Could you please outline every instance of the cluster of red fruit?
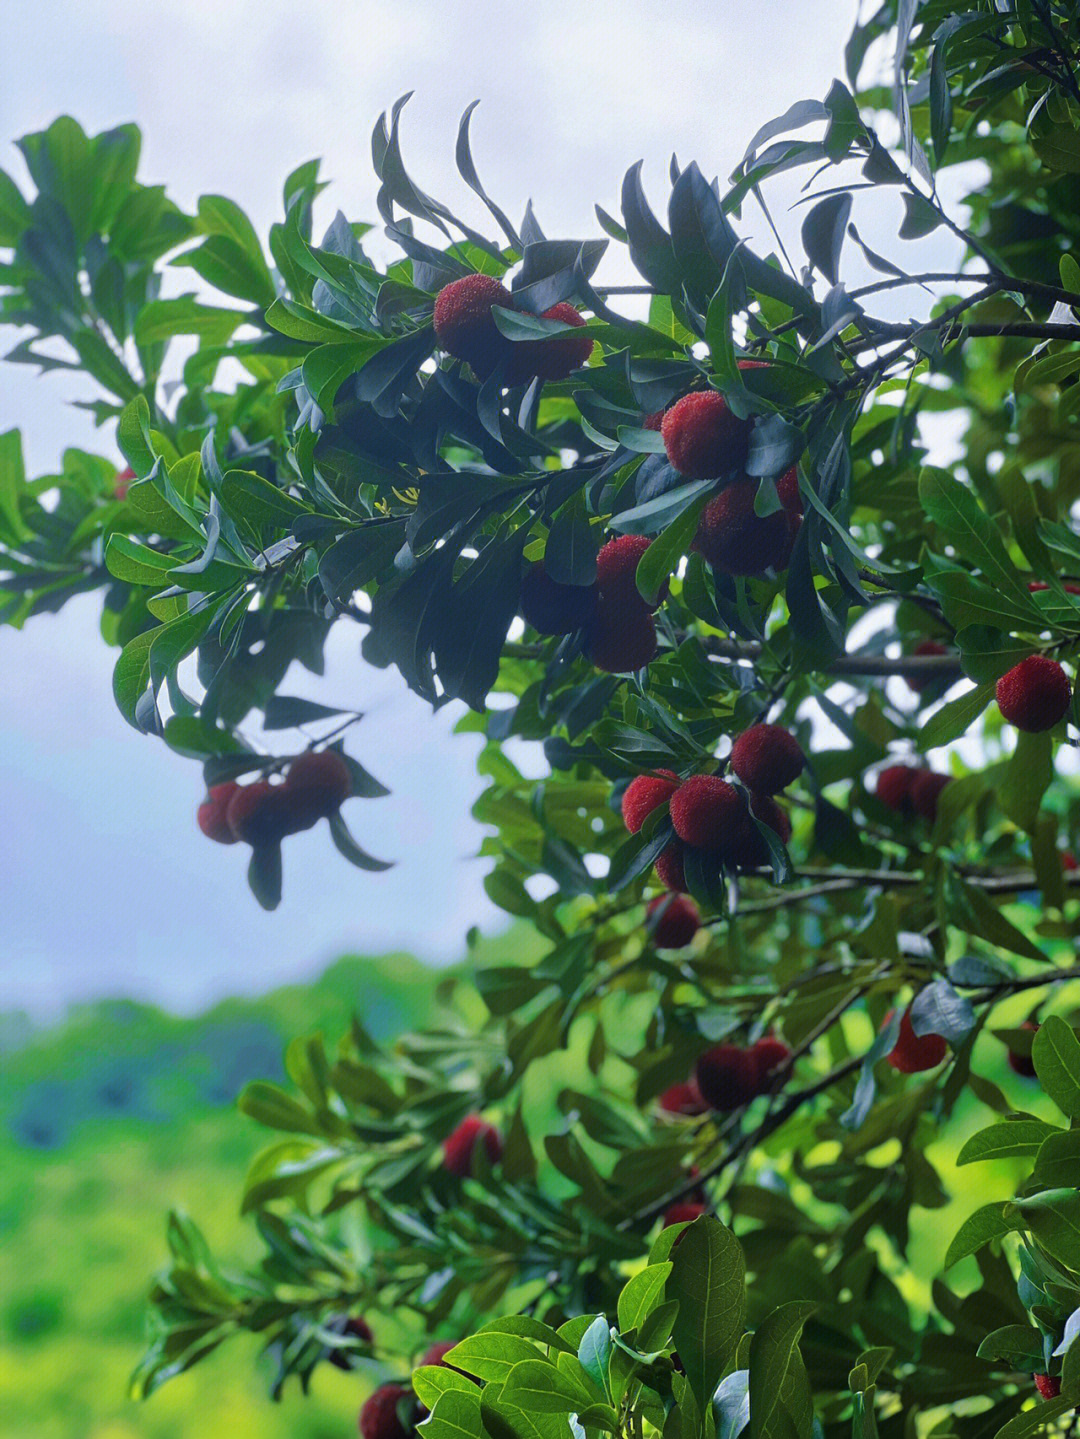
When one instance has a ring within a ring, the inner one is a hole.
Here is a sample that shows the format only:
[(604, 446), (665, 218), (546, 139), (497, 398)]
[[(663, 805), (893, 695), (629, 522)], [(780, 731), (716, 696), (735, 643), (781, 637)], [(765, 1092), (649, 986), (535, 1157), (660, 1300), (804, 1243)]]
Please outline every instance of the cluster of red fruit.
[(649, 814), (667, 803), (676, 838), (658, 857), (655, 868), (658, 879), (670, 890), (686, 891), (684, 858), (687, 849), (706, 852), (718, 865), (754, 869), (768, 862), (768, 847), (754, 820), (770, 827), (786, 845), (791, 835), (791, 821), (773, 797), (796, 780), (805, 766), (805, 755), (795, 738), (781, 726), (762, 723), (751, 727), (735, 740), (729, 761), (733, 774), (747, 787), (745, 791), (713, 774), (696, 774), (683, 781), (670, 769), (639, 776), (629, 783), (622, 800), (622, 816), (629, 833), (638, 833)]
[(791, 1056), (788, 1046), (775, 1036), (763, 1036), (748, 1048), (727, 1042), (714, 1046), (700, 1055), (690, 1079), (665, 1090), (659, 1098), (660, 1109), (667, 1114), (682, 1116), (698, 1116), (710, 1111), (728, 1113), (743, 1107), (757, 1097), (774, 1089)]
[[(501, 365), (506, 384), (513, 386), (535, 378), (554, 381), (565, 378), (588, 361), (594, 345), (592, 337), (565, 335), (514, 343), (501, 333), (492, 314), (493, 306), (515, 311), (514, 296), (496, 278), (475, 273), (451, 282), (440, 291), (434, 305), (434, 330), (440, 346), (447, 353), (468, 363), (478, 378), (485, 379)], [(543, 312), (542, 318), (581, 328), (587, 323), (574, 306), (564, 300)]]
[(609, 540), (598, 552), (596, 580), (588, 585), (568, 585), (551, 580), (542, 561), (530, 567), (521, 584), (520, 609), (523, 619), (542, 635), (560, 635), (585, 630), (587, 652), (594, 666), (610, 673), (627, 673), (648, 664), (658, 651), (657, 634), (653, 613), (668, 593), (666, 583), (653, 604), (647, 604), (636, 586), (637, 566), (652, 541), (642, 536), (626, 535)]
[(933, 771), (924, 767), (899, 764), (886, 767), (877, 776), (875, 794), (890, 809), (905, 816), (917, 815), (931, 823), (935, 821), (941, 792), (951, 781), (951, 776)]
[(351, 792), (352, 782), (348, 764), (338, 751), (305, 752), (290, 763), (284, 783), (276, 784), (264, 779), (243, 785), (232, 781), (212, 787), (196, 812), (198, 825), (207, 838), (226, 844), (242, 841), (257, 849), (278, 845), (288, 835), (309, 829), (319, 820), (334, 815)]

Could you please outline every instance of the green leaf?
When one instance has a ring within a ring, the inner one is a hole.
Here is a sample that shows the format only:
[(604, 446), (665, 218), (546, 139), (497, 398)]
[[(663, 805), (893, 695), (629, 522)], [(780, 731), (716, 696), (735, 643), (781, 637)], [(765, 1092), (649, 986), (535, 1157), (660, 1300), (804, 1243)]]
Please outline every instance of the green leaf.
[(505, 1383), (514, 1365), (534, 1361), (541, 1357), (535, 1344), (527, 1337), (505, 1332), (487, 1332), (471, 1336), (460, 1342), (445, 1358), (445, 1362), (487, 1382)]
[(5, 539), (13, 545), (29, 538), (31, 532), (23, 521), (20, 511), (20, 500), (26, 492), (26, 483), (22, 449), (21, 432), (15, 428), (0, 435), (0, 519)]
[(527, 1412), (534, 1410), (541, 1413), (567, 1413), (576, 1412), (595, 1403), (595, 1396), (586, 1386), (548, 1360), (535, 1358), (517, 1364), (511, 1369), (503, 1387), (503, 1399)]
[(1006, 815), (1021, 829), (1029, 834), (1033, 832), (1043, 797), (1053, 778), (1053, 741), (1050, 732), (1034, 733), (1018, 730), (1016, 734), (1016, 748), (1006, 768), (1004, 778), (996, 790), (997, 799)]
[(456, 1388), (448, 1389), (438, 1398), (429, 1416), (423, 1423), (418, 1432), (423, 1434), (424, 1439), (482, 1439), (484, 1432), (480, 1411), (481, 1399), (480, 1391), (471, 1385), (467, 1390)]
[(1076, 1407), (1076, 1402), (1072, 1397), (1060, 1396), (1056, 1398), (1038, 1403), (1035, 1407), (1022, 1411), (997, 1431), (993, 1439), (1026, 1439), (1045, 1430), (1053, 1421)]
[(1032, 1174), (1032, 1183), (1040, 1188), (1080, 1187), (1080, 1130), (1058, 1131), (1047, 1138), (1037, 1154)]
[(252, 1081), (246, 1085), (237, 1100), (237, 1107), (244, 1113), (259, 1123), (272, 1129), (317, 1135), (320, 1131), (314, 1117), (308, 1109), (279, 1086), (263, 1081)]
[(672, 1252), (673, 1269), (668, 1281), (667, 1298), (677, 1300), (680, 1309), (671, 1333), (691, 1388), (702, 1410), (708, 1404), (719, 1380), (731, 1362), (743, 1329), (746, 1300), (745, 1283), (745, 1262), (741, 1247), (732, 1232), (711, 1216), (701, 1216), (682, 1231), (679, 1244)]
[(622, 1289), (618, 1301), (618, 1319), (620, 1331), (624, 1333), (638, 1329), (644, 1319), (662, 1299), (665, 1285), (673, 1267), (671, 1261), (648, 1266), (633, 1276)]
[(996, 1123), (972, 1135), (962, 1147), (955, 1161), (958, 1166), (988, 1160), (1035, 1155), (1044, 1141), (1057, 1131), (1054, 1126), (1032, 1119), (1014, 1119)]
[(147, 346), (169, 340), (178, 335), (196, 335), (210, 346), (225, 345), (245, 318), (244, 312), (200, 303), (191, 294), (174, 298), (149, 301), (140, 309), (135, 326), (135, 336), (139, 346)]
[(583, 495), (580, 491), (561, 507), (552, 524), (544, 550), (544, 568), (548, 576), (558, 585), (588, 586), (596, 581), (599, 528), (591, 526), (586, 509)]
[(920, 729), (920, 743), (925, 751), (948, 743), (962, 736), (976, 719), (983, 713), (994, 697), (994, 684), (984, 683), (941, 706)]
[(335, 812), (328, 818), (332, 842), (337, 850), (354, 866), (368, 872), (382, 872), (394, 867), (394, 862), (380, 860), (370, 855), (356, 842), (339, 812)]
[(1024, 581), (1010, 559), (999, 529), (981, 507), (974, 493), (946, 471), (928, 467), (921, 472), (919, 483), (919, 496), (924, 508), (936, 525), (961, 553), (978, 566), (990, 583), (1033, 620), (1038, 618), (1037, 610)]
[(1014, 1368), (1031, 1372), (1040, 1372), (1045, 1364), (1042, 1336), (1038, 1330), (1028, 1325), (1007, 1325), (993, 1331), (985, 1337), (978, 1347), (977, 1356), (984, 1359), (1004, 1361)]
[(693, 502), (656, 537), (642, 556), (636, 571), (636, 583), (638, 591), (649, 605), (655, 604), (664, 585), (678, 566), (683, 555), (687, 553), (698, 528), (702, 512), (709, 499), (703, 495)]
[(1038, 1078), (1045, 1092), (1063, 1113), (1073, 1119), (1080, 1118), (1080, 1042), (1071, 1026), (1058, 1016), (1052, 1014), (1041, 1025), (1033, 1041), (1032, 1056)]
[(1019, 1217), (1023, 1224), (1050, 1255), (1075, 1273), (1080, 1274), (1080, 1191), (1070, 1188), (1061, 1188), (1042, 1192), (1029, 1198), (1016, 1200), (1006, 1205), (1005, 1216), (1012, 1219)]
[(427, 1409), (433, 1410), (440, 1397), (450, 1391), (466, 1392), (476, 1396), (478, 1392), (475, 1383), (470, 1378), (443, 1364), (437, 1365), (422, 1365), (413, 1370), (410, 1377), (414, 1392)]
[(782, 1386), (804, 1325), (818, 1307), (815, 1302), (795, 1300), (782, 1305), (771, 1313), (757, 1328), (751, 1341), (749, 1359), (750, 1439), (760, 1439), (768, 1433), (768, 1424), (780, 1397)]
[(1005, 1200), (983, 1205), (965, 1220), (951, 1242), (946, 1254), (943, 1267), (947, 1269), (963, 1258), (978, 1251), (986, 1244), (1012, 1231), (1014, 1226), (1004, 1215)]

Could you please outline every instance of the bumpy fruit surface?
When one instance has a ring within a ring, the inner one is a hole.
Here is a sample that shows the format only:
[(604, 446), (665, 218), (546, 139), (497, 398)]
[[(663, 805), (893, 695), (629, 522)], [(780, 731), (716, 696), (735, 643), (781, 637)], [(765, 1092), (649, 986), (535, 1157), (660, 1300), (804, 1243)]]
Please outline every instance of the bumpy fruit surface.
[[(1016, 1074), (1025, 1078), (1036, 1078), (1037, 1076), (1032, 1056), (1020, 1054), (1010, 1050), (1006, 1053), (1009, 1065)], [(1032, 1020), (1027, 1020), (1019, 1028), (1033, 1033), (1037, 1032), (1040, 1026)]]
[(637, 775), (628, 785), (621, 801), (621, 812), (628, 833), (634, 834), (639, 832), (648, 816), (656, 809), (668, 802), (680, 784), (679, 777), (672, 770), (662, 769), (652, 774)]
[(927, 770), (915, 771), (910, 785), (909, 802), (914, 812), (929, 823), (933, 823), (936, 818), (939, 799), (942, 792), (951, 782), (951, 776)]
[(914, 781), (920, 773), (919, 769), (906, 765), (891, 765), (880, 771), (876, 779), (875, 792), (878, 798), (890, 809), (899, 813), (907, 813), (911, 807), (911, 792)]
[(671, 1086), (660, 1094), (658, 1101), (659, 1108), (663, 1113), (681, 1116), (696, 1116), (706, 1112), (708, 1107), (698, 1089), (695, 1080), (691, 1080)]
[(530, 566), (522, 581), (520, 595), (520, 612), (523, 619), (541, 635), (559, 635), (571, 633), (588, 625), (596, 615), (598, 595), (596, 584), (584, 586), (562, 584), (550, 579), (542, 561)]
[[(593, 337), (567, 335), (512, 343), (508, 374), (509, 383), (516, 384), (535, 377), (549, 381), (557, 381), (565, 378), (588, 361), (594, 346)], [(541, 318), (576, 327), (585, 327), (586, 321), (572, 304), (563, 300), (542, 313)]]
[(691, 899), (682, 894), (655, 897), (647, 906), (647, 919), (660, 914), (651, 933), (653, 942), (659, 949), (680, 949), (690, 944), (700, 927), (700, 915), (697, 907)]
[(744, 801), (735, 787), (715, 775), (695, 775), (686, 780), (670, 799), (670, 813), (676, 835), (687, 844), (696, 848), (719, 851), (723, 855), (729, 855), (740, 838)]
[[(911, 652), (915, 656), (941, 656), (949, 653), (947, 647), (932, 639), (926, 639), (917, 644)], [(916, 694), (921, 694), (929, 687), (938, 682), (938, 677), (928, 673), (928, 675), (909, 675), (904, 677), (909, 688)]]
[(352, 779), (348, 764), (339, 751), (327, 750), (319, 752), (307, 752), (297, 757), (290, 765), (286, 777), (285, 792), (292, 828), (308, 828), (320, 819), (334, 815), (352, 791)]
[(1058, 1377), (1045, 1374), (1037, 1374), (1032, 1377), (1036, 1388), (1043, 1400), (1049, 1400), (1058, 1397), (1061, 1391), (1061, 1382)]
[(596, 617), (590, 627), (587, 652), (592, 663), (599, 669), (608, 673), (621, 674), (635, 671), (650, 663), (657, 653), (658, 645), (655, 621), (643, 603), (639, 606), (627, 605), (617, 600), (613, 601), (601, 592)]
[(642, 421), (642, 428), (650, 431), (659, 432), (661, 429), (665, 411), (661, 410), (649, 414), (644, 417)]
[(733, 1044), (718, 1044), (699, 1056), (694, 1074), (694, 1080), (703, 1099), (713, 1111), (730, 1112), (750, 1102), (759, 1092), (759, 1070), (752, 1051)]
[(996, 682), (996, 697), (999, 708), (1006, 721), (1022, 731), (1036, 733), (1051, 729), (1065, 717), (1071, 701), (1070, 683), (1061, 665), (1044, 655), (1032, 655), (1011, 669)]
[(674, 469), (691, 479), (718, 478), (726, 474), (743, 470), (748, 452), (750, 423), (735, 416), (720, 392), (710, 390), (686, 395), (669, 407), (660, 426), (667, 457)]
[(683, 847), (680, 841), (674, 839), (660, 854), (655, 861), (654, 870), (657, 878), (666, 889), (676, 892), (686, 892), (686, 883), (683, 856)]
[[(920, 1072), (937, 1067), (945, 1057), (948, 1048), (945, 1038), (936, 1034), (916, 1035), (912, 1025), (909, 1006), (902, 1017), (899, 1033), (894, 1047), (887, 1056), (888, 1064), (902, 1073)], [(886, 1020), (891, 1018), (891, 1011)]]
[(787, 787), (799, 777), (805, 765), (805, 756), (795, 737), (782, 726), (760, 723), (747, 729), (735, 740), (730, 757), (730, 765), (733, 772), (751, 791), (767, 796), (775, 795)]
[(206, 797), (199, 806), (197, 812), (197, 822), (200, 829), (205, 836), (218, 843), (229, 844), (236, 842), (237, 837), (233, 832), (228, 819), (228, 807), (233, 797), (241, 787), (234, 782), (230, 781), (210, 788)]
[[(628, 608), (645, 607), (646, 603), (636, 586), (636, 572), (638, 564), (652, 542), (646, 536), (624, 535), (608, 540), (597, 555), (597, 585), (604, 601), (613, 604), (620, 604)], [(666, 581), (654, 604), (646, 606), (654, 611), (667, 596), (670, 587)]]
[(416, 1405), (411, 1390), (399, 1384), (386, 1384), (377, 1389), (365, 1402), (360, 1411), (358, 1423), (361, 1439), (409, 1439), (413, 1432), (413, 1425), (405, 1426), (398, 1410), (408, 1404)]
[(495, 1126), (478, 1115), (470, 1115), (465, 1118), (445, 1141), (443, 1148), (443, 1163), (447, 1171), (458, 1178), (467, 1177), (472, 1173), (474, 1154), (477, 1144), (482, 1142), (490, 1163), (495, 1165), (501, 1157), (503, 1149), (502, 1136)]
[(703, 1203), (695, 1202), (680, 1202), (671, 1205), (664, 1213), (662, 1223), (665, 1228), (675, 1224), (692, 1222), (703, 1215), (706, 1211), (706, 1207)]
[(763, 574), (770, 568), (780, 568), (786, 563), (791, 547), (791, 529), (787, 513), (782, 508), (764, 516), (757, 515), (754, 508), (758, 484), (757, 480), (741, 480), (728, 486), (705, 506), (693, 546), (714, 569), (726, 574), (750, 576)]
[(801, 517), (803, 513), (803, 504), (798, 479), (797, 467), (793, 466), (776, 480), (776, 488), (778, 497), (785, 512), (789, 517)]
[(491, 313), (492, 306), (514, 309), (511, 293), (495, 278), (475, 273), (451, 282), (438, 293), (434, 308), (434, 327), (439, 346), (450, 355), (468, 362), (478, 376), (487, 377), (500, 361), (509, 358), (512, 344), (499, 332)]
[(227, 820), (235, 839), (250, 844), (254, 849), (278, 844), (290, 831), (291, 824), (290, 801), (284, 785), (273, 785), (266, 781), (258, 781), (244, 786), (238, 786), (227, 807)]
[(752, 1047), (750, 1051), (757, 1071), (759, 1086), (763, 1089), (771, 1087), (777, 1071), (787, 1064), (792, 1053), (785, 1043), (774, 1036), (763, 1036)]

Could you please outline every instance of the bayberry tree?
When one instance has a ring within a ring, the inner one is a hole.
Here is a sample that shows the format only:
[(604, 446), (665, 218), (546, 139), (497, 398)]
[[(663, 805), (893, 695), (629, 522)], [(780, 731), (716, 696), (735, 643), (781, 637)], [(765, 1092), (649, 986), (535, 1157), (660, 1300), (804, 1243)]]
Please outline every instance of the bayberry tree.
[[(366, 664), (396, 667), (422, 703), (459, 705), (461, 730), (482, 734), (488, 894), (550, 941), (539, 964), (494, 966), (447, 986), (445, 1026), (380, 1048), (357, 1022), (336, 1048), (299, 1038), (287, 1054), (292, 1090), (254, 1083), (240, 1107), (278, 1136), (252, 1167), (242, 1194), (266, 1247), (262, 1264), (240, 1274), (217, 1260), (189, 1219), (170, 1220), (171, 1267), (154, 1288), (155, 1338), (135, 1380), (145, 1394), (242, 1330), (260, 1333), (279, 1362), (275, 1389), (328, 1363), (355, 1368), (375, 1390), (359, 1414), (364, 1439), (597, 1436), (1025, 1435), (1073, 1424), (1080, 1391), (1080, 1047), (1073, 1022), (1080, 794), (1070, 778), (1080, 562), (1080, 22), (1070, 0), (887, 0), (853, 32), (842, 80), (763, 127), (725, 187), (673, 160), (664, 223), (631, 167), (617, 218), (597, 207), (601, 238), (548, 238), (530, 207), (518, 226), (481, 187), (462, 118), (456, 165), (489, 218), (478, 230), (419, 188), (403, 162), (400, 101), (373, 132), (380, 221), (402, 258), (381, 270), (363, 248), (367, 227), (338, 215), (315, 243), (316, 164), (290, 174), (268, 252), (237, 205), (209, 195), (190, 216), (136, 177), (140, 137), (130, 126), (90, 138), (69, 118), (20, 142), (34, 193), (0, 175), (1, 314), (27, 332), (8, 359), (92, 375), (127, 464), (68, 450), (60, 474), (25, 478), (17, 433), (0, 438), (2, 612), (12, 624), (98, 589), (124, 717), (203, 766), (198, 824), (208, 841), (249, 844), (255, 898), (276, 904), (290, 834), (323, 822), (346, 861), (380, 869), (349, 835), (347, 807), (386, 794), (355, 752), (360, 692), (320, 705), (286, 691), (294, 661), (317, 673), (330, 627), (353, 626)], [(1018, 1158), (1020, 1181), (988, 1194), (925, 1270), (911, 1256), (912, 1215), (944, 1206), (955, 1164)], [(747, 238), (771, 225), (770, 180), (804, 171), (799, 257)], [(223, 299), (158, 294), (164, 264), (190, 268)], [(609, 246), (625, 249), (641, 283), (607, 287), (599, 278)], [(548, 773), (529, 780), (510, 758), (519, 739), (541, 743)], [(947, 463), (927, 464), (944, 424), (959, 440)]]

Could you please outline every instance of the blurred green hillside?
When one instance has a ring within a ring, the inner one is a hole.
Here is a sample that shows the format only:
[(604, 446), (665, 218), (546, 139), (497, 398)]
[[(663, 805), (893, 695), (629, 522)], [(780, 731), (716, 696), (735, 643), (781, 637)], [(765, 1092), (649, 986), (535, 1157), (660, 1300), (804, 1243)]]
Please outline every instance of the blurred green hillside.
[[(310, 1399), (289, 1391), (278, 1406), (267, 1402), (267, 1371), (255, 1372), (249, 1352), (229, 1348), (139, 1406), (127, 1398), (127, 1384), (145, 1338), (145, 1298), (150, 1278), (165, 1262), (164, 1221), (169, 1207), (185, 1209), (197, 1219), (217, 1251), (241, 1264), (259, 1251), (238, 1211), (241, 1177), (267, 1135), (232, 1106), (239, 1089), (251, 1078), (281, 1078), (283, 1046), (296, 1035), (321, 1029), (332, 1044), (355, 1013), (380, 1040), (436, 1020), (438, 986), (453, 971), (431, 969), (407, 954), (341, 959), (311, 985), (287, 987), (256, 999), (231, 999), (194, 1018), (178, 1018), (140, 1003), (111, 1001), (78, 1008), (62, 1025), (35, 1034), (14, 1015), (0, 1020), (0, 1433), (3, 1439), (288, 1439), (323, 1439), (352, 1434), (365, 1381), (321, 1365)], [(522, 928), (476, 945), (471, 960), (528, 960), (545, 946)]]

